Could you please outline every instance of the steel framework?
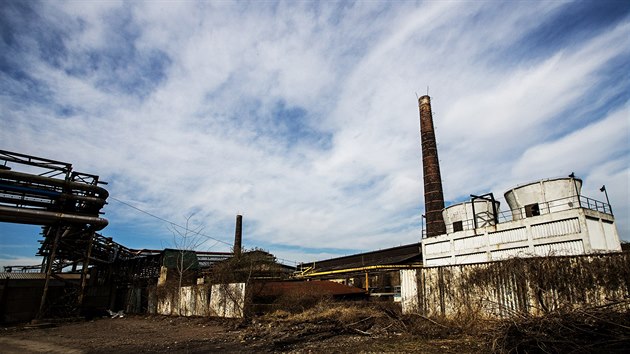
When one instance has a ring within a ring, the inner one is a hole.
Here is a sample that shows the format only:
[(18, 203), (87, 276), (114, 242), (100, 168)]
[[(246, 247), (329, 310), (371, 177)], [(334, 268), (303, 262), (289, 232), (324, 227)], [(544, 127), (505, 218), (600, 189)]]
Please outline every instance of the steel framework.
[(74, 171), (69, 163), (8, 151), (0, 150), (0, 222), (41, 225), (43, 238), (37, 254), (43, 256), (42, 271), (46, 271), (46, 280), (38, 317), (41, 317), (45, 304), (49, 280), (52, 274), (70, 265), (75, 269), (78, 263), (82, 264), (81, 291), (78, 299), (81, 305), (86, 284), (87, 271), (90, 261), (111, 257), (111, 252), (96, 231), (103, 229), (109, 222), (100, 216), (101, 210), (106, 203), (108, 193), (102, 186), (98, 176)]

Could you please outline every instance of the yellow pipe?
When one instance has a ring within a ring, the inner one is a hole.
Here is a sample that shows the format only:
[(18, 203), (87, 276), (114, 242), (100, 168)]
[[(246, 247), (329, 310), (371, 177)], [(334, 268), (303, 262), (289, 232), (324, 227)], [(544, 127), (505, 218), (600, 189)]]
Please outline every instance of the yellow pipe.
[(379, 270), (388, 269), (394, 270), (397, 269), (404, 269), (421, 268), (421, 265), (375, 265), (373, 266), (369, 266), (353, 268), (341, 269), (329, 271), (319, 272), (315, 272), (307, 274), (301, 274), (301, 276), (308, 277), (327, 275), (354, 272), (381, 269)]
[(368, 273), (366, 270), (365, 277), (365, 288), (366, 292), (369, 292), (369, 280)]
[(300, 275), (303, 275), (313, 269), (313, 267), (307, 267), (307, 268), (300, 271)]

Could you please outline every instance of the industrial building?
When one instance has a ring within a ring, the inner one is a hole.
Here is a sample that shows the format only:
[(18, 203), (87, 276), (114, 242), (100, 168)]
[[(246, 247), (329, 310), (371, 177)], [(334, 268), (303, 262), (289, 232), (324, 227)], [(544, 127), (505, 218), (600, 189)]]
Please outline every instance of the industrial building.
[(506, 192), (505, 196), (510, 210), (504, 212), (500, 210), (499, 204), (491, 199), (481, 199), (473, 197), (471, 201), (446, 207), (443, 212), (447, 233), (423, 239), (422, 244), (424, 265), (429, 266), (474, 263), (500, 260), (513, 257), (566, 255), (577, 255), (591, 253), (620, 251), (621, 247), (613, 215), (609, 204), (581, 195), (582, 180), (572, 177), (542, 180), (518, 186)]
[(471, 195), (470, 201), (445, 207), (429, 96), (421, 96), (418, 101), (420, 113), (425, 197), (425, 209), (427, 224), (426, 236), (422, 241), (423, 266), (437, 266), (495, 261), (515, 257), (562, 255), (576, 255), (592, 253), (621, 251), (621, 247), (611, 207), (608, 201), (603, 202), (581, 195), (582, 181), (572, 173), (568, 177), (547, 179), (517, 186), (504, 193), (509, 209), (502, 212), (492, 193), (481, 195)]
[[(518, 317), (592, 306), (605, 306), (626, 301), (628, 294), (628, 253), (622, 253), (612, 209), (605, 193), (606, 203), (581, 195), (582, 181), (572, 173), (566, 177), (545, 179), (516, 186), (504, 193), (508, 206), (504, 211), (493, 194), (471, 195), (469, 201), (445, 207), (429, 96), (422, 96), (418, 102), (420, 112), (427, 229), (421, 240), (423, 267), (400, 270), (402, 312), (430, 317), (435, 316), (454, 319), (477, 314), (490, 318)], [(607, 193), (604, 185), (600, 191)]]
[[(224, 314), (243, 316), (244, 307), (212, 309), (216, 296), (225, 298), (227, 289), (239, 298), (262, 299), (262, 308), (281, 296), (315, 291), (341, 298), (375, 298), (399, 300), (406, 297), (417, 304), (418, 294), (416, 271), (422, 272), (431, 267), (453, 266), (497, 261), (517, 257), (578, 255), (620, 251), (621, 247), (610, 202), (597, 200), (581, 195), (582, 181), (572, 173), (568, 177), (545, 179), (517, 186), (505, 192), (507, 207), (504, 211), (493, 194), (471, 195), (469, 201), (445, 207), (440, 168), (430, 100), (429, 95), (418, 98), (423, 169), (426, 229), (420, 242), (346, 256), (301, 264), (295, 269), (277, 263), (274, 256), (261, 250), (242, 252), (242, 216), (237, 216), (233, 252), (201, 252), (190, 250), (132, 250), (98, 233), (109, 222), (100, 216), (109, 194), (97, 176), (73, 171), (72, 164), (0, 150), (0, 222), (41, 225), (43, 238), (37, 254), (44, 257), (42, 266), (6, 267), (0, 287), (0, 322), (21, 321), (70, 310), (105, 309), (167, 314), (209, 315), (218, 311)], [(244, 278), (254, 281), (246, 294)], [(74, 309), (64, 309), (71, 302)], [(30, 270), (41, 273), (27, 275)], [(183, 277), (182, 268), (188, 273)]]
[(296, 279), (319, 279), (328, 280), (364, 289), (372, 298), (377, 298), (399, 300), (400, 290), (400, 280), (399, 271), (403, 269), (414, 269), (422, 266), (421, 243), (414, 243), (395, 247), (312, 262), (297, 265)]
[(573, 175), (563, 178), (545, 179), (517, 186), (504, 193), (509, 209), (503, 210), (493, 194), (471, 195), (469, 201), (445, 207), (442, 183), (430, 98), (426, 95), (418, 98), (424, 189), (426, 230), (422, 232), (423, 237), (419, 243), (298, 265), (300, 276), (305, 278), (328, 279), (363, 288), (374, 296), (393, 294), (396, 300), (400, 294), (401, 280), (397, 271), (438, 266), (479, 263), (518, 257), (564, 255), (579, 255), (592, 253), (621, 251), (621, 246), (610, 204), (581, 195), (582, 180)]
[[(257, 261), (256, 274), (270, 280), (270, 273), (288, 276), (294, 269), (276, 263), (272, 255), (257, 250), (241, 256), (242, 216), (237, 216), (234, 252), (205, 252), (193, 250), (173, 250), (130, 249), (99, 233), (109, 222), (100, 215), (109, 195), (98, 176), (74, 171), (72, 164), (0, 149), (0, 222), (42, 225), (41, 245), (36, 254), (43, 257), (42, 265), (7, 266), (0, 275), (0, 322), (12, 322), (39, 319), (45, 316), (84, 313), (108, 309), (135, 312), (149, 312), (158, 305), (155, 286), (169, 283), (175, 274), (182, 273), (180, 262), (185, 264), (185, 275), (177, 286), (190, 285), (208, 276), (216, 266), (236, 257), (246, 256)], [(239, 269), (235, 269), (231, 273), (238, 276)]]

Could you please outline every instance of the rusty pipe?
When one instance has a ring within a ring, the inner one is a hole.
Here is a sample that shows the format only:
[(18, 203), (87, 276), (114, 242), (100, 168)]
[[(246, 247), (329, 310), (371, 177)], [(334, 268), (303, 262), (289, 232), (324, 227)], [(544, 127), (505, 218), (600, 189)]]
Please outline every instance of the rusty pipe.
[(96, 232), (104, 228), (108, 225), (107, 219), (91, 216), (77, 214), (58, 212), (38, 210), (0, 206), (0, 221), (7, 222), (12, 222), (25, 224), (42, 225), (40, 224), (51, 225), (60, 222), (65, 222), (73, 224), (90, 224)]
[(88, 202), (96, 204), (102, 207), (106, 203), (105, 199), (97, 197), (85, 196), (59, 192), (23, 186), (19, 185), (15, 185), (12, 183), (8, 184), (0, 183), (0, 191), (9, 191), (17, 194), (11, 194), (16, 196), (23, 195), (34, 195), (38, 198), (49, 199), (53, 197), (56, 199), (76, 200)]
[(89, 192), (96, 193), (99, 198), (106, 199), (109, 195), (106, 189), (95, 185), (70, 181), (48, 177), (40, 176), (24, 173), (8, 170), (0, 170), (0, 179), (12, 179), (16, 181), (20, 181), (40, 183), (55, 186), (74, 189)]

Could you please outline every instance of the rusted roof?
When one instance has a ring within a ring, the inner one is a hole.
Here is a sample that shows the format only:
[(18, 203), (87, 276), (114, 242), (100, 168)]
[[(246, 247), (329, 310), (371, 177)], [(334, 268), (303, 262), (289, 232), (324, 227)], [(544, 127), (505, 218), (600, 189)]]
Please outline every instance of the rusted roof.
[(283, 282), (269, 282), (256, 284), (254, 292), (255, 296), (268, 297), (275, 297), (288, 294), (295, 295), (303, 294), (316, 295), (327, 295), (338, 296), (363, 294), (366, 292), (362, 289), (330, 281), (285, 281)]
[(420, 242), (381, 250), (362, 253), (319, 261), (309, 263), (305, 263), (298, 265), (298, 269), (314, 266), (314, 271), (325, 271), (352, 268), (378, 265), (409, 264), (421, 262), (421, 247)]

